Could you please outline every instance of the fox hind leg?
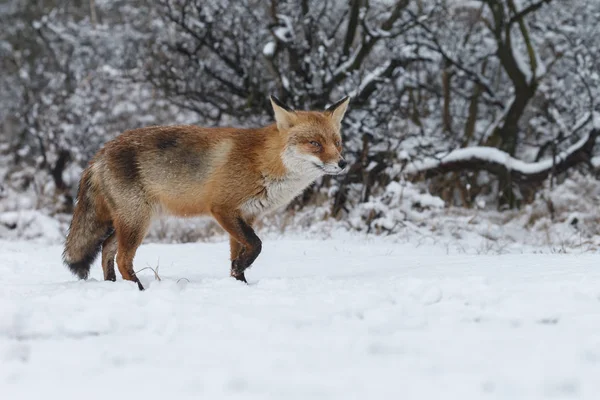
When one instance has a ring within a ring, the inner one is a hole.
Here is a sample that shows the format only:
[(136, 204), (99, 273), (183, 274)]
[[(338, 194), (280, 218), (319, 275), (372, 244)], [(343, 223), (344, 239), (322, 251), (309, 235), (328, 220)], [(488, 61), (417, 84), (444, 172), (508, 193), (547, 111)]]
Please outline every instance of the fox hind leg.
[(136, 282), (140, 291), (145, 289), (135, 274), (133, 266), (133, 262), (137, 249), (141, 244), (146, 234), (149, 227), (149, 217), (147, 219), (136, 224), (125, 224), (121, 223), (116, 225), (117, 247), (117, 264), (119, 271), (124, 279)]
[(110, 281), (116, 281), (115, 266), (115, 257), (117, 250), (117, 237), (115, 232), (113, 231), (105, 240), (102, 245), (102, 267), (105, 280)]

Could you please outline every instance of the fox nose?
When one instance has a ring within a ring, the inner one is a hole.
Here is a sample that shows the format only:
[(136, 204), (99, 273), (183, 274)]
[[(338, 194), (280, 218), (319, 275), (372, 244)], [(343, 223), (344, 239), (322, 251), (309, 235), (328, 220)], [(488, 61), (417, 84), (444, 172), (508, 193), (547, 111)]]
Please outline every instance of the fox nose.
[(346, 160), (345, 159), (342, 159), (338, 162), (338, 166), (342, 169), (344, 169), (347, 165), (348, 164)]

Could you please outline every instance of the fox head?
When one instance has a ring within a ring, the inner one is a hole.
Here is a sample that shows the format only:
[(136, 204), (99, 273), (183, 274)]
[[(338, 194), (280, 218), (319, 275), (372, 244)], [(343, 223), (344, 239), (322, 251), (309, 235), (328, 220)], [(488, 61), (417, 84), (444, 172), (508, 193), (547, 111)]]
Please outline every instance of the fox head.
[(282, 161), (288, 170), (307, 175), (337, 175), (346, 172), (347, 163), (342, 154), (342, 142), (340, 132), (342, 119), (347, 109), (350, 97), (347, 96), (332, 105), (322, 112), (318, 111), (295, 111), (285, 105), (276, 97), (270, 96), (278, 131), (286, 137), (286, 146), (282, 156)]

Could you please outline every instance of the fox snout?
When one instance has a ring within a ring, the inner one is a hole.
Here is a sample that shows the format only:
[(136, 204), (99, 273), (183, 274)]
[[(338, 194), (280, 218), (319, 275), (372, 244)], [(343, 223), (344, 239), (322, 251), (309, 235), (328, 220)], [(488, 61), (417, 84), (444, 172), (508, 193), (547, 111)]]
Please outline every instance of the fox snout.
[(339, 175), (347, 172), (347, 169), (348, 163), (343, 157), (339, 157), (341, 158), (336, 162), (331, 162), (323, 163), (322, 167), (321, 167), (326, 174), (331, 175)]

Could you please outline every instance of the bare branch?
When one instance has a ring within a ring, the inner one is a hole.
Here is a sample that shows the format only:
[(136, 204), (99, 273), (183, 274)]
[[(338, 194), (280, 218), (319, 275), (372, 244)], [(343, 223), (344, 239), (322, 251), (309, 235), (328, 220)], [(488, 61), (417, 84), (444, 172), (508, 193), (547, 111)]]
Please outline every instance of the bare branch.
[(532, 13), (536, 11), (540, 8), (545, 4), (549, 4), (552, 0), (541, 0), (526, 7), (522, 10), (514, 14), (510, 19), (508, 23), (510, 25), (523, 20), (527, 15)]
[(363, 0), (350, 0), (350, 15), (348, 20), (348, 24), (342, 50), (342, 56), (346, 57), (349, 55), (350, 49), (354, 41), (355, 36), (359, 25), (359, 14), (360, 10), (363, 5)]

